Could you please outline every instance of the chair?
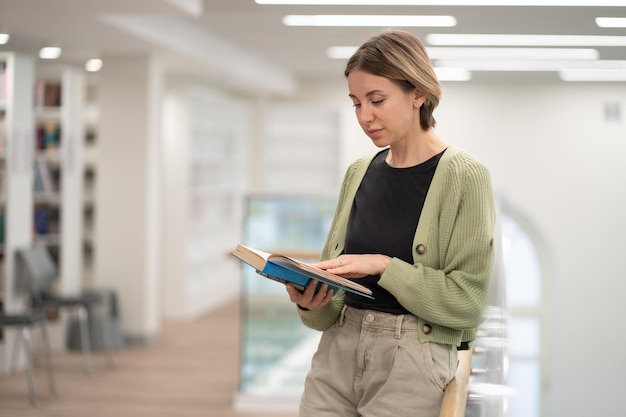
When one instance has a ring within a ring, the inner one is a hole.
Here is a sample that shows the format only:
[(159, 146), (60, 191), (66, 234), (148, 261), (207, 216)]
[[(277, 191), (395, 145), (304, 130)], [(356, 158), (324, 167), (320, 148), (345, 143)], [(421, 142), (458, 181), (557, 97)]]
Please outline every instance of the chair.
[(458, 351), (458, 358), (459, 362), (455, 376), (445, 389), (443, 399), (439, 417), (463, 417), (465, 414), (469, 385), (469, 380), (471, 372), (471, 361), (473, 349), (463, 350)]
[[(96, 306), (102, 305), (104, 301), (102, 296), (97, 292), (82, 293), (74, 296), (61, 296), (53, 294), (53, 284), (58, 275), (56, 264), (46, 248), (39, 246), (26, 247), (16, 250), (16, 264), (24, 274), (18, 274), (18, 278), (24, 279), (26, 287), (30, 293), (32, 306), (35, 311), (42, 311), (46, 313), (60, 309), (69, 309), (77, 311), (78, 316), (85, 372), (92, 373), (91, 351), (91, 331), (90, 327), (91, 317)], [(110, 339), (105, 327), (103, 325), (102, 330), (103, 344), (109, 366), (113, 366), (112, 350), (108, 342)]]
[(18, 333), (16, 335), (12, 353), (11, 368), (12, 373), (15, 373), (19, 350), (17, 345), (21, 342), (24, 350), (30, 403), (36, 406), (36, 397), (33, 374), (33, 367), (32, 354), (30, 346), (30, 330), (34, 325), (39, 324), (43, 335), (45, 354), (46, 358), (49, 388), (52, 394), (56, 396), (56, 391), (53, 377), (52, 368), (49, 339), (47, 329), (47, 318), (44, 312), (32, 312), (34, 313), (16, 314), (10, 314), (0, 313), (0, 328), (11, 327), (18, 327)]

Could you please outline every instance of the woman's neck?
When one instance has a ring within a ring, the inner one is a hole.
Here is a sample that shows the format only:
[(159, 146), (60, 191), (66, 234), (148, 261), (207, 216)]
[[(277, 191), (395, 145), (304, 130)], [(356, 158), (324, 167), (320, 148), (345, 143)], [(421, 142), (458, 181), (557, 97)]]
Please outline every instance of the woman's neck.
[(436, 134), (432, 128), (417, 137), (405, 142), (392, 144), (386, 158), (386, 163), (390, 166), (396, 168), (404, 168), (418, 165), (428, 160), (441, 152), (448, 147), (448, 144)]

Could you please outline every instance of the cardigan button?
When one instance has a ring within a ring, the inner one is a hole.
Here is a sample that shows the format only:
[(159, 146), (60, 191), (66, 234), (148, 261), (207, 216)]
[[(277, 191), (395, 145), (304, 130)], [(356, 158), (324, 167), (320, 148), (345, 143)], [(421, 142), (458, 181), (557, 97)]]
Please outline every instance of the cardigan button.
[(421, 255), (425, 254), (426, 250), (426, 246), (423, 244), (418, 244), (415, 249), (417, 253), (417, 254)]
[(429, 324), (424, 324), (422, 328), (422, 332), (427, 335), (431, 333), (432, 331), (432, 326)]

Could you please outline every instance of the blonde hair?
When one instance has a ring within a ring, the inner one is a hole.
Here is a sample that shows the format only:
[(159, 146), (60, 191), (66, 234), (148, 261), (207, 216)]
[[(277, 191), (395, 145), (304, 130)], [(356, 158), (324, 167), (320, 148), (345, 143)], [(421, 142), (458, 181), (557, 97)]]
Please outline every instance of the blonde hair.
[(395, 82), (405, 91), (409, 92), (416, 89), (426, 95), (426, 99), (420, 110), (420, 126), (425, 130), (435, 126), (436, 122), (432, 113), (439, 103), (441, 96), (441, 86), (435, 74), (434, 69), (424, 46), (415, 36), (408, 32), (394, 29), (387, 29), (380, 34), (371, 38), (361, 45), (348, 61), (344, 73), (346, 77), (353, 71), (358, 70), (387, 78)]

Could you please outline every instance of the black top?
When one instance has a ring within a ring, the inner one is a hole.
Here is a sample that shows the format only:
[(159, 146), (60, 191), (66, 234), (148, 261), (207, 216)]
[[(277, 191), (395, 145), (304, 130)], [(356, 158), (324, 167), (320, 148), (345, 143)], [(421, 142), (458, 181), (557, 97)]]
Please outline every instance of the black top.
[[(416, 166), (405, 168), (394, 168), (388, 165), (385, 160), (388, 153), (388, 148), (377, 154), (372, 161), (355, 196), (349, 219), (344, 254), (382, 254), (400, 259), (413, 264), (412, 245), (417, 226), (424, 202), (438, 163), (443, 152)], [(406, 314), (410, 313), (390, 293), (378, 285), (380, 274), (353, 280), (373, 290), (374, 301), (347, 292), (345, 298), (346, 304), (357, 308), (374, 310), (396, 314)]]

